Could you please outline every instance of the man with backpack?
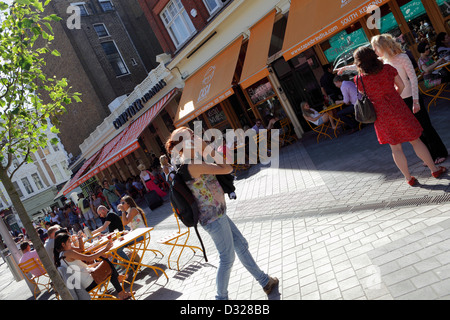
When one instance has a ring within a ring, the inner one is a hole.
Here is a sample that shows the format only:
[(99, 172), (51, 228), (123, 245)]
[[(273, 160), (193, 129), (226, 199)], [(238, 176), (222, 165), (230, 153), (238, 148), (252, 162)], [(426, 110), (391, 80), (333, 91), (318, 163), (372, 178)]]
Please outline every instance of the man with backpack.
[(93, 230), (97, 228), (97, 226), (91, 209), (89, 200), (85, 198), (84, 194), (80, 193), (79, 195), (78, 193), (78, 200), (77, 205), (81, 212), (90, 230)]

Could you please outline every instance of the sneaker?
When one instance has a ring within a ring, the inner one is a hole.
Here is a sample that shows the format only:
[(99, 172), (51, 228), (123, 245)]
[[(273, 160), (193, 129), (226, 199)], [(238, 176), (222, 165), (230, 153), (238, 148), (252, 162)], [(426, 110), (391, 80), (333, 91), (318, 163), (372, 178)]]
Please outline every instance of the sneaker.
[(279, 282), (278, 278), (274, 277), (276, 278), (269, 277), (269, 280), (267, 284), (263, 289), (266, 294), (269, 295), (272, 291), (275, 286), (278, 286)]
[(236, 192), (231, 192), (229, 195), (230, 200), (236, 200), (237, 198), (236, 194), (234, 193)]

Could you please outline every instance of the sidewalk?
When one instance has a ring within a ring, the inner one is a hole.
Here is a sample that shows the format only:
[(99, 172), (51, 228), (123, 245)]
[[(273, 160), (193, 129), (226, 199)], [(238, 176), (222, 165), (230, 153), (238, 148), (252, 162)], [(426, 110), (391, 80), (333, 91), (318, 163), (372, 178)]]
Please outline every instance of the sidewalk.
[[(373, 126), (367, 126), (360, 132), (317, 143), (314, 134), (307, 134), (302, 141), (281, 149), (280, 168), (258, 165), (239, 175), (236, 185), (238, 200), (228, 202), (228, 214), (246, 237), (255, 259), (263, 270), (280, 279), (279, 290), (267, 297), (261, 288), (237, 259), (232, 271), (229, 287), (230, 299), (254, 300), (277, 299), (285, 300), (302, 299), (450, 299), (450, 174), (438, 180), (431, 178), (428, 168), (424, 168), (409, 145), (403, 145), (413, 174), (421, 184), (414, 188), (407, 185), (392, 159), (389, 146), (381, 146), (377, 142)], [(171, 249), (154, 241), (154, 247), (166, 255), (162, 258), (146, 253), (145, 262), (165, 269), (170, 280), (157, 276), (151, 271), (141, 271), (134, 287), (138, 300), (214, 300), (218, 256), (213, 244), (206, 232), (200, 227), (209, 262), (205, 262), (202, 255), (185, 251), (180, 261), (181, 271), (167, 269), (167, 257)], [(24, 281), (15, 282), (5, 264), (0, 264), (0, 300), (34, 299)], [(168, 203), (152, 212), (146, 208), (148, 223), (155, 228), (151, 237), (156, 240), (176, 230), (176, 223)], [(447, 147), (450, 147), (450, 132), (449, 128), (450, 110), (448, 103), (440, 101), (437, 107), (432, 107), (430, 115), (434, 125)], [(192, 232), (190, 242), (198, 243), (196, 235)], [(450, 159), (443, 164), (450, 169)], [(42, 295), (42, 299), (55, 298)]]

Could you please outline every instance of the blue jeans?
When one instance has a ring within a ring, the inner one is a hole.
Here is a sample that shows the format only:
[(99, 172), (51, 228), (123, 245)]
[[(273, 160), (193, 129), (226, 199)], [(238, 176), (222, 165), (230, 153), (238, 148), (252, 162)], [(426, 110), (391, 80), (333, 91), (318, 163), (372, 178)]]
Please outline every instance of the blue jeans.
[(219, 254), (220, 261), (216, 279), (217, 293), (216, 300), (228, 300), (228, 287), (231, 270), (235, 259), (235, 252), (242, 263), (262, 287), (266, 286), (269, 280), (269, 276), (259, 268), (248, 249), (248, 243), (236, 226), (226, 214), (217, 220), (203, 227), (210, 235), (214, 242)]

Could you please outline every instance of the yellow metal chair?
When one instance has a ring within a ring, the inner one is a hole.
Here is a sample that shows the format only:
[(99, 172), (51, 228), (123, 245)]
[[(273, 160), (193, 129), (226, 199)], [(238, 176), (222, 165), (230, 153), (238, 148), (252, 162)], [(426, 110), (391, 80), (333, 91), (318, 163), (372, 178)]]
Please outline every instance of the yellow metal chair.
[(197, 249), (202, 252), (204, 251), (201, 248), (187, 244), (190, 237), (190, 227), (186, 231), (182, 231), (179, 220), (172, 206), (172, 208), (176, 221), (177, 221), (178, 231), (175, 232), (159, 240), (158, 243), (166, 245), (173, 246), (168, 257), (168, 266), (171, 270), (171, 258), (174, 253), (176, 247), (180, 247), (181, 249), (178, 254), (178, 258), (176, 259), (177, 267), (178, 272), (180, 269), (179, 265), (179, 261), (184, 250), (187, 248), (191, 249), (195, 254)]
[(422, 75), (419, 75), (418, 79), (419, 87), (421, 93), (432, 98), (428, 105), (428, 111), (430, 111), (430, 108), (433, 103), (436, 107), (437, 99), (441, 99), (450, 100), (450, 99), (444, 96), (443, 95), (444, 92), (450, 92), (450, 91), (446, 90), (447, 86), (447, 83), (443, 83), (439, 85), (429, 88), (425, 85), (425, 82)]
[(316, 126), (306, 119), (305, 119), (308, 124), (313, 131), (317, 133), (317, 142), (318, 144), (321, 136), (322, 136), (330, 138), (331, 140), (333, 139), (327, 132), (327, 131), (331, 126), (329, 122)]
[(281, 129), (280, 130), (280, 139), (283, 143), (284, 145), (289, 144), (291, 144), (297, 141), (298, 139), (294, 131), (293, 133), (292, 127), (288, 118), (283, 118), (285, 119), (280, 120)]
[(110, 281), (110, 277), (102, 283), (97, 285), (97, 286), (90, 291), (89, 292), (90, 295), (92, 300), (119, 300), (119, 298), (109, 293), (108, 288)]
[[(34, 287), (33, 294), (35, 299), (37, 299), (38, 293), (40, 291), (39, 286), (44, 287), (46, 291), (50, 292), (53, 289), (58, 300), (60, 295), (54, 289), (49, 276), (42, 264), (40, 261), (33, 258), (19, 264), (19, 267), (25, 276), (27, 281), (31, 283)], [(45, 273), (39, 276), (35, 276), (30, 272), (35, 269), (39, 269)]]

